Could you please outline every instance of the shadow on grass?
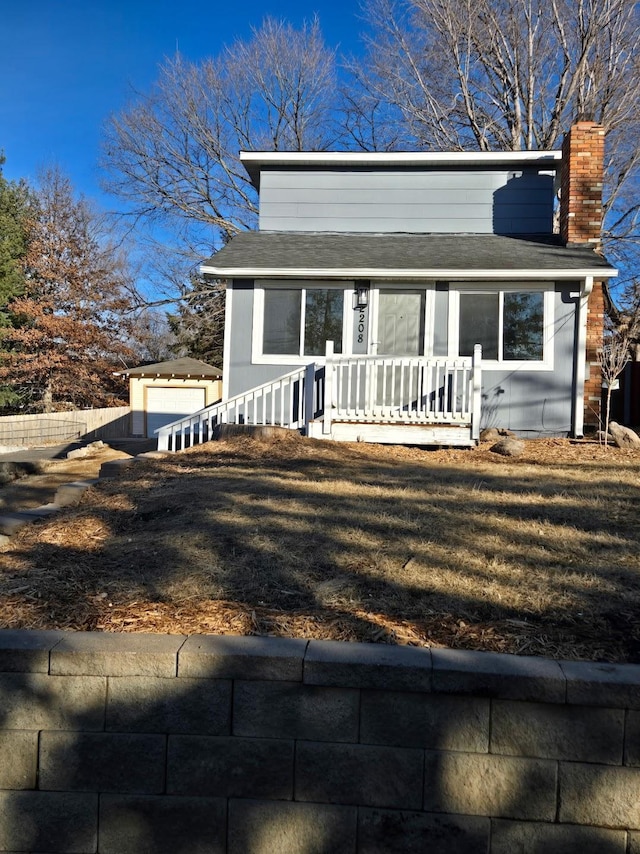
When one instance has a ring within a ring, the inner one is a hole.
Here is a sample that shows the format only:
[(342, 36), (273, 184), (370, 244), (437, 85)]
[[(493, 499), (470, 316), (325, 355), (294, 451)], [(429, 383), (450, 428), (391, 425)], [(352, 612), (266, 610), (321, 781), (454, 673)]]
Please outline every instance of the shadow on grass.
[(505, 467), (501, 465), (432, 465), (428, 453), (410, 461), (370, 455), (367, 451), (329, 448), (323, 443), (243, 443), (238, 441), (207, 446), (168, 460), (137, 464), (114, 482), (101, 484), (80, 508), (18, 538), (8, 553), (10, 567), (0, 582), (1, 619), (6, 626), (12, 609), (24, 617), (15, 624), (48, 627), (165, 629), (158, 623), (124, 622), (128, 608), (160, 606), (175, 631), (190, 630), (222, 600), (246, 615), (243, 631), (293, 635), (306, 615), (305, 636), (431, 643), (570, 657), (640, 661), (640, 582), (637, 495), (638, 466), (630, 463), (583, 467)]
[[(252, 631), (295, 635), (296, 617), (313, 614), (319, 635), (393, 641), (408, 622), (429, 642), (437, 628), (450, 620), (449, 645), (495, 648), (496, 636), (514, 645), (533, 639), (525, 651), (543, 654), (548, 647), (585, 656), (638, 660), (638, 580), (637, 470), (594, 467), (587, 478), (547, 468), (521, 473), (483, 466), (431, 465), (428, 458), (408, 464), (306, 444), (296, 448), (254, 447), (251, 454), (234, 444), (151, 464), (138, 463), (116, 481), (101, 484), (80, 507), (19, 536), (5, 555), (0, 591), (3, 624), (117, 629), (109, 613), (135, 613), (136, 602), (166, 610), (173, 633), (181, 631), (184, 614), (206, 616), (210, 603), (223, 599), (255, 617)], [(261, 765), (270, 746), (252, 738), (240, 785), (236, 751), (243, 738), (232, 737), (230, 682), (210, 674), (205, 705), (215, 709), (206, 728), (189, 728), (185, 710), (203, 707), (202, 684), (180, 679), (179, 695), (140, 702), (145, 679), (130, 679), (116, 709), (104, 714), (106, 681), (98, 678), (102, 699), (47, 731), (37, 747), (45, 767), (32, 790), (2, 793), (0, 841), (34, 851), (58, 851), (95, 850), (95, 827), (102, 835), (98, 851), (188, 853), (196, 851), (270, 854), (289, 829), (283, 813), (300, 810), (292, 789), (269, 793)], [(424, 801), (408, 810), (382, 797), (360, 803), (360, 836), (375, 850), (457, 854), (486, 849), (489, 819), (479, 816), (450, 817), (439, 811), (449, 795), (458, 721), (452, 714), (432, 729), (427, 747)], [(23, 729), (13, 711), (23, 703), (40, 708), (43, 716), (58, 714), (61, 700), (42, 676), (1, 673), (0, 729)], [(498, 812), (497, 832), (507, 830), (509, 817), (547, 815), (543, 762), (524, 762), (511, 783), (508, 807)], [(336, 854), (343, 842), (329, 819), (322, 825), (314, 815), (307, 835), (296, 837), (296, 854)], [(290, 734), (275, 741), (280, 770), (288, 781), (305, 770), (293, 747), (299, 720), (289, 711)], [(314, 753), (352, 781), (364, 773), (357, 752), (336, 744)], [(619, 850), (605, 830), (596, 847), (603, 854)], [(493, 623), (494, 633), (483, 642), (478, 625)], [(355, 815), (356, 795), (340, 802)], [(390, 732), (397, 717), (392, 703)]]

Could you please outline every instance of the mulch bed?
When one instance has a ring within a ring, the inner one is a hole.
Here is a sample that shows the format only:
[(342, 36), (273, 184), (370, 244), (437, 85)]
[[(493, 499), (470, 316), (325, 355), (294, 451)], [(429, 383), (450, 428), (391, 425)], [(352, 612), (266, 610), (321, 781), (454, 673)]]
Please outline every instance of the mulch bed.
[(472, 450), (443, 450), (320, 442), (289, 436), (271, 440), (235, 439), (206, 445), (164, 459), (140, 463), (89, 491), (82, 505), (23, 530), (0, 553), (0, 623), (2, 627), (174, 633), (253, 634), (466, 648), (552, 657), (640, 662), (640, 528), (637, 509), (640, 455), (636, 452), (559, 439), (526, 441), (524, 454), (516, 458), (497, 456), (487, 444)]

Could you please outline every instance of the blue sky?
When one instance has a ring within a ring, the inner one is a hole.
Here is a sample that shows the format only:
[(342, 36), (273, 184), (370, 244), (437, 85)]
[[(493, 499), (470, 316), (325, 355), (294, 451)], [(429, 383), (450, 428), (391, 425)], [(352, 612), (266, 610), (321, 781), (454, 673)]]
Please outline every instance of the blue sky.
[(317, 12), (327, 44), (340, 47), (347, 53), (357, 51), (359, 33), (364, 29), (358, 0), (314, 0), (310, 3), (293, 0), (246, 0), (237, 4), (217, 0), (31, 0), (4, 0), (0, 3), (3, 69), (0, 78), (0, 148), (8, 159), (3, 169), (6, 179), (34, 179), (40, 167), (57, 163), (70, 177), (76, 190), (109, 206), (100, 192), (98, 162), (102, 126), (108, 115), (123, 108), (131, 96), (131, 87), (144, 92), (156, 78), (158, 65), (178, 48), (190, 61), (218, 53), (223, 45), (250, 35), (250, 26), (259, 26), (266, 15), (284, 19), (297, 26)]

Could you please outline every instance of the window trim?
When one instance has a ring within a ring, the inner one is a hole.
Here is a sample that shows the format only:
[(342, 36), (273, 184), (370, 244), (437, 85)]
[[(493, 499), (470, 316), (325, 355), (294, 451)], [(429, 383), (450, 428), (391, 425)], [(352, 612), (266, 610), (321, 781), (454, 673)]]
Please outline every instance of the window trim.
[(462, 281), (450, 281), (449, 286), (449, 358), (459, 358), (459, 350), (460, 294), (499, 294), (499, 314), (498, 345), (501, 350), (503, 342), (504, 306), (504, 293), (543, 293), (543, 358), (539, 360), (527, 360), (483, 359), (482, 364), (484, 369), (506, 371), (552, 371), (554, 367), (554, 349), (553, 345), (555, 314), (555, 282), (523, 282), (519, 283), (483, 282), (473, 283)]
[[(353, 319), (351, 305), (348, 295), (354, 288), (354, 282), (333, 282), (321, 280), (298, 279), (294, 280), (264, 280), (254, 284), (252, 332), (252, 364), (299, 365), (306, 365), (313, 361), (323, 363), (326, 354), (304, 355), (304, 340), (306, 301), (305, 297), (307, 288), (343, 291), (342, 346), (343, 355), (351, 355), (351, 336)], [(263, 352), (265, 292), (271, 289), (299, 291), (301, 297), (299, 349), (298, 354), (267, 354)]]

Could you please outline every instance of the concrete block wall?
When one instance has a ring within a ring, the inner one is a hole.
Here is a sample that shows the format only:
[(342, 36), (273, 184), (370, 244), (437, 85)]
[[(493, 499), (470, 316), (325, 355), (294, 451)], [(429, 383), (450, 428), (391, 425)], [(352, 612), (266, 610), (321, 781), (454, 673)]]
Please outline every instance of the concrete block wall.
[(640, 666), (567, 662), (475, 652), (271, 638), (0, 631), (0, 852), (43, 854), (156, 854), (391, 854), (399, 852), (511, 854), (537, 852), (640, 854)]

